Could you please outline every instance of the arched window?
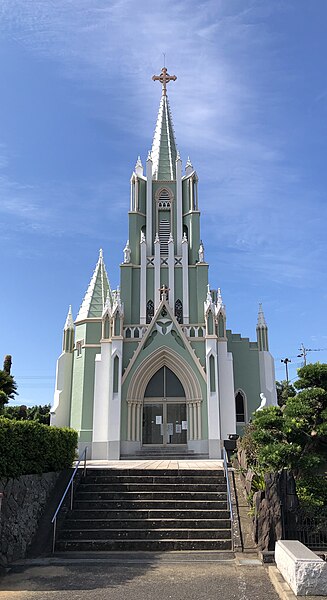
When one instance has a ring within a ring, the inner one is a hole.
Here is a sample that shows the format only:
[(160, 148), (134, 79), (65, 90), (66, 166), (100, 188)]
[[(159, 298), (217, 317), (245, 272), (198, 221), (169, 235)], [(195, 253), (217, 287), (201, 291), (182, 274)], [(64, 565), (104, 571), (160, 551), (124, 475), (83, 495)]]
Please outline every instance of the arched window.
[(239, 423), (245, 423), (246, 421), (245, 406), (245, 395), (240, 389), (236, 394), (235, 398), (236, 418), (236, 422)]
[(183, 307), (182, 303), (180, 299), (177, 299), (175, 303), (175, 315), (178, 322), (178, 323), (182, 324), (183, 322)]
[(177, 397), (185, 397), (185, 392), (183, 387), (181, 383), (177, 377), (168, 367), (164, 366), (156, 372), (154, 376), (150, 380), (146, 388), (144, 396), (145, 398), (154, 397), (158, 398)]
[(147, 324), (151, 323), (151, 321), (154, 315), (154, 304), (152, 300), (148, 300), (146, 307), (146, 322)]

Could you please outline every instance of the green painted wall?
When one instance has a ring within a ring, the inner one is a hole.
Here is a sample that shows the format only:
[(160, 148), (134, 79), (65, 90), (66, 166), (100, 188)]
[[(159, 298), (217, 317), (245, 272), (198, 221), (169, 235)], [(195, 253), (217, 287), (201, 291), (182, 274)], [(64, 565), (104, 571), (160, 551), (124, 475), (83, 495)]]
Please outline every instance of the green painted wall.
[(123, 370), (125, 370), (129, 363), (140, 342), (125, 342), (123, 345)]
[(145, 216), (135, 212), (129, 212), (129, 240), (131, 251), (131, 263), (139, 265), (140, 263), (140, 247), (141, 231), (142, 227), (146, 225), (146, 220)]
[[(132, 289), (133, 291), (131, 301), (131, 320), (132, 324), (138, 324), (140, 319), (139, 317), (140, 313), (140, 268), (133, 268), (132, 281)], [(125, 323), (126, 325), (126, 320)]]
[(124, 324), (132, 324), (132, 288), (133, 270), (133, 266), (129, 265), (121, 265), (120, 270), (120, 286), (121, 298), (124, 305)]
[(92, 322), (87, 324), (86, 331), (86, 337), (85, 342), (88, 344), (95, 344), (99, 343), (100, 340), (102, 335), (102, 322), (100, 319), (99, 322)]
[(245, 392), (247, 400), (247, 418), (250, 419), (253, 412), (260, 404), (260, 382), (259, 363), (258, 350), (256, 342), (250, 342), (248, 338), (243, 338), (238, 334), (233, 334), (230, 330), (226, 330), (228, 351), (232, 352), (233, 356), (234, 379), (235, 391), (239, 388)]

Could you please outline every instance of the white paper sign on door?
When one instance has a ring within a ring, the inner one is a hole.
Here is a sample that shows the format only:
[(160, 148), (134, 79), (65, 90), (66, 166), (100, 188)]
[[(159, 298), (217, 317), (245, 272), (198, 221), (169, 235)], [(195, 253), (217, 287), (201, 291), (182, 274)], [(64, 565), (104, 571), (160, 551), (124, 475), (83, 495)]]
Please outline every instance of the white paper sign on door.
[(172, 436), (174, 432), (173, 429), (173, 423), (167, 423), (167, 434), (171, 436), (171, 434)]
[(182, 430), (187, 430), (187, 421), (182, 421)]
[(156, 425), (161, 425), (162, 423), (162, 416), (160, 415), (158, 416), (156, 416)]
[(176, 433), (181, 433), (182, 429), (182, 428), (181, 424), (176, 424), (175, 429)]

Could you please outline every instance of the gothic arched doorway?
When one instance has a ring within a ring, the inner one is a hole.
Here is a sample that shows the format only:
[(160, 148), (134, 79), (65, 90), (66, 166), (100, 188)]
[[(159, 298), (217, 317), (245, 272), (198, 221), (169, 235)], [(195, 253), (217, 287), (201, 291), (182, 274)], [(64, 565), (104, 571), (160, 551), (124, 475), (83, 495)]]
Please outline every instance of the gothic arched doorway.
[(154, 374), (148, 383), (144, 393), (143, 408), (142, 437), (142, 441), (143, 445), (160, 445), (164, 446), (173, 445), (187, 444), (187, 416), (185, 391), (179, 379), (167, 366), (163, 366)]

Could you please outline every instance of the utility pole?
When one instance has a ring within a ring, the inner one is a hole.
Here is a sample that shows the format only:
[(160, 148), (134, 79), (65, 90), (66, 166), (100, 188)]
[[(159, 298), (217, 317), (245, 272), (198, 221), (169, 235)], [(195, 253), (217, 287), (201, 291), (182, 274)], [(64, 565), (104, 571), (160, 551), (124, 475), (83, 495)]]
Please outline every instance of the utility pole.
[(288, 363), (292, 362), (290, 361), (292, 360), (286, 357), (285, 359), (281, 359), (281, 362), (285, 364), (286, 372), (287, 391), (288, 392), (289, 381), (288, 368)]
[(311, 352), (313, 350), (306, 348), (305, 347), (302, 341), (301, 347), (300, 345), (299, 351), (302, 353), (296, 356), (302, 358), (303, 356), (304, 366), (308, 365), (307, 364), (307, 352)]

